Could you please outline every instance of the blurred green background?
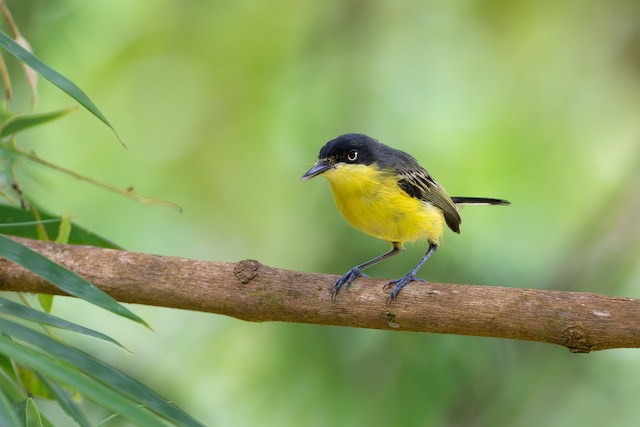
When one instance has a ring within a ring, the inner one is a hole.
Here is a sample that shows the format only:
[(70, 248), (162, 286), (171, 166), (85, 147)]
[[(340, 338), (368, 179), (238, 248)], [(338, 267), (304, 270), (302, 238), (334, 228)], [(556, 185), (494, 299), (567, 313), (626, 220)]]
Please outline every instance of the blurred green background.
[[(253, 258), (277, 267), (339, 274), (387, 249), (386, 244), (351, 229), (334, 208), (327, 183), (299, 181), (325, 142), (342, 133), (360, 131), (413, 154), (452, 195), (502, 197), (512, 201), (510, 208), (466, 208), (460, 237), (449, 232), (438, 254), (423, 268), (421, 276), (435, 281), (590, 291), (639, 298), (640, 200), (640, 4), (637, 0), (497, 1), (315, 1), (39, 0), (6, 2), (37, 55), (83, 88), (114, 124), (129, 148), (123, 149), (110, 131), (85, 111), (23, 134), (19, 144), (60, 165), (124, 188), (132, 185), (139, 193), (176, 202), (184, 208), (182, 215), (168, 208), (143, 206), (40, 167), (25, 164), (20, 173), (27, 195), (56, 214), (72, 213), (76, 222), (130, 250), (219, 261)], [(252, 324), (221, 316), (148, 307), (133, 307), (155, 328), (155, 334), (76, 301), (56, 298), (54, 313), (104, 331), (122, 342), (133, 354), (87, 340), (79, 344), (159, 391), (208, 425), (253, 426), (388, 426), (441, 426), (638, 425), (639, 350), (613, 350), (586, 355), (570, 354), (566, 349), (544, 344), (471, 337), (389, 332), (290, 324)], [(425, 245), (416, 244), (401, 256), (370, 271), (376, 277), (400, 277), (423, 255)], [(38, 112), (74, 105), (56, 88), (41, 80)], [(15, 110), (28, 109), (27, 97), (14, 102)], [(94, 420), (107, 415), (96, 410)]]

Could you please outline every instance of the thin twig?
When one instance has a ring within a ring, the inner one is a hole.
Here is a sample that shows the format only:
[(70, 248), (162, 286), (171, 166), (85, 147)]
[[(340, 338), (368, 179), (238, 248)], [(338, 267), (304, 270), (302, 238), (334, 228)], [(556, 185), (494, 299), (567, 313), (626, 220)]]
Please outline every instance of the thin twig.
[(67, 175), (75, 179), (85, 182), (103, 189), (132, 199), (144, 205), (154, 205), (163, 206), (175, 209), (182, 212), (182, 208), (178, 205), (172, 202), (152, 198), (144, 197), (134, 192), (133, 187), (125, 189), (121, 189), (94, 179), (71, 170), (52, 163), (41, 158), (32, 152), (26, 152), (14, 147), (12, 150), (17, 154), (33, 162)]

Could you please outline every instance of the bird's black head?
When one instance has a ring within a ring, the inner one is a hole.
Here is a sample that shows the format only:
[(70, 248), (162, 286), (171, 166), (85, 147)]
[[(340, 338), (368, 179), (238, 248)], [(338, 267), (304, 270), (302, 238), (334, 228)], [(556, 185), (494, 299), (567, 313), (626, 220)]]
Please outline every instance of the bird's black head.
[(342, 135), (326, 143), (321, 149), (316, 164), (306, 173), (302, 177), (302, 179), (310, 179), (334, 167), (340, 163), (370, 165), (378, 162), (381, 157), (382, 152), (387, 147), (367, 135), (351, 133)]
[(376, 150), (381, 144), (372, 138), (362, 134), (344, 134), (330, 141), (323, 146), (319, 153), (318, 160), (326, 159), (336, 163), (342, 162), (352, 164), (362, 164), (369, 165), (375, 162), (375, 157)]

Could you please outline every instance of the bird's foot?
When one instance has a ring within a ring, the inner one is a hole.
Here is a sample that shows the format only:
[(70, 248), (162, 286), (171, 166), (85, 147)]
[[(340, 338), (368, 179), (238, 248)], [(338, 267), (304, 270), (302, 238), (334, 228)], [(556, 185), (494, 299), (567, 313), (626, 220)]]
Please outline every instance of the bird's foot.
[(333, 287), (331, 292), (332, 300), (335, 300), (338, 293), (344, 285), (347, 290), (350, 285), (356, 278), (361, 277), (370, 277), (363, 273), (359, 267), (354, 267), (340, 277)]
[(418, 282), (426, 282), (426, 280), (419, 278), (415, 277), (415, 273), (411, 272), (399, 279), (391, 281), (384, 285), (383, 289), (386, 290), (392, 287), (393, 288), (386, 300), (386, 304), (389, 305), (391, 301), (396, 300), (398, 295), (402, 288), (408, 284), (413, 281)]

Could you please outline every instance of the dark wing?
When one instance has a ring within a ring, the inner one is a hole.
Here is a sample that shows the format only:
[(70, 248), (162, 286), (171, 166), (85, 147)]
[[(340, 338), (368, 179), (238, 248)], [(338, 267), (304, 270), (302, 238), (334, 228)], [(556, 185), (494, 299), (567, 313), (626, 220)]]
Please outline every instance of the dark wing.
[(426, 201), (432, 204), (443, 211), (445, 220), (447, 224), (454, 232), (459, 233), (461, 221), (457, 208), (452, 200), (441, 186), (431, 177), (427, 171), (423, 168), (415, 161), (407, 163), (408, 167), (396, 168), (396, 172), (398, 177), (398, 183), (399, 187), (412, 197)]

